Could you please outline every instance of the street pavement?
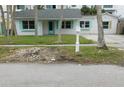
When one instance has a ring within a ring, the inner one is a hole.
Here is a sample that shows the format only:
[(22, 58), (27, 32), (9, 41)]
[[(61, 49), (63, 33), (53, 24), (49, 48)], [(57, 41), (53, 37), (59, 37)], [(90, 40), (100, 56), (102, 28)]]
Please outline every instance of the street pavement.
[(121, 86), (124, 87), (124, 67), (121, 67), (113, 65), (87, 65), (75, 64), (71, 64), (67, 63), (69, 64), (0, 64), (0, 86), (3, 87), (37, 87), (35, 86), (40, 87), (104, 87), (108, 86), (110, 87), (114, 86), (119, 87)]

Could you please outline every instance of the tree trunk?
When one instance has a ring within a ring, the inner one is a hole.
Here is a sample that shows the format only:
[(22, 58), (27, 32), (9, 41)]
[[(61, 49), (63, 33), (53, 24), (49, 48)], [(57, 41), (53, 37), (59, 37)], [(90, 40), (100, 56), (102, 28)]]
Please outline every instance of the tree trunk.
[(9, 22), (10, 22), (9, 18), (10, 10), (10, 6), (9, 5), (5, 6), (7, 7), (7, 22), (6, 26), (7, 24), (6, 30), (7, 28), (7, 36), (9, 36)]
[(11, 18), (11, 35), (14, 35), (12, 34), (17, 35), (17, 32), (15, 22), (15, 15), (16, 9), (16, 5), (14, 5), (13, 7), (12, 5)]
[(6, 37), (7, 36), (6, 25), (5, 20), (4, 13), (2, 5), (0, 5), (1, 14), (3, 26), (3, 33)]
[(38, 34), (38, 30), (37, 32), (38, 28), (38, 9), (37, 5), (34, 6), (35, 16), (35, 36), (39, 35)]
[(13, 6), (11, 4), (10, 6), (10, 11), (11, 23), (11, 27), (10, 36), (14, 35), (13, 34), (13, 28), (12, 21), (13, 17), (12, 19), (13, 12), (13, 8), (12, 10)]
[(104, 37), (103, 25), (102, 16), (102, 10), (101, 5), (96, 5), (97, 13), (97, 17), (98, 31), (98, 42), (97, 47), (100, 49), (108, 49), (105, 42)]
[(62, 42), (62, 38), (61, 33), (62, 27), (63, 15), (63, 5), (61, 5), (61, 15), (59, 27), (58, 38), (58, 42)]

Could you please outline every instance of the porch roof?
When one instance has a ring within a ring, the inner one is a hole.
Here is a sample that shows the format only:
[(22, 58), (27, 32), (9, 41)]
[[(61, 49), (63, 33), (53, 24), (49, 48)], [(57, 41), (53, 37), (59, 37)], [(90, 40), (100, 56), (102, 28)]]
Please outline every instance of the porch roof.
[[(43, 10), (38, 10), (38, 19), (41, 20), (57, 20), (58, 18), (58, 21), (61, 17), (62, 10), (60, 9), (47, 9)], [(63, 12), (63, 19), (78, 19), (82, 17), (80, 10), (81, 9), (64, 9)], [(34, 19), (35, 13), (35, 11), (33, 10), (26, 10), (24, 11), (19, 11), (15, 13), (15, 19), (23, 19), (21, 18), (26, 19)]]

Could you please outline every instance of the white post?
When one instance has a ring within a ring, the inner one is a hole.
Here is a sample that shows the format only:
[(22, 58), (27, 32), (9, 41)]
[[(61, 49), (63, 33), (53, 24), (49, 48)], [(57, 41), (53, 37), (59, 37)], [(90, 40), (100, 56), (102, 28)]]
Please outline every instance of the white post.
[(79, 38), (80, 28), (79, 21), (76, 21), (76, 42), (75, 51), (77, 54), (80, 50), (80, 43)]

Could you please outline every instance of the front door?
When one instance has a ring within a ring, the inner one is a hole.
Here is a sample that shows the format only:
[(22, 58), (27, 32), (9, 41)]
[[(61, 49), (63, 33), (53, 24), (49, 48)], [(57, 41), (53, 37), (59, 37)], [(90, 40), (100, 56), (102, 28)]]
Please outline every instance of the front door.
[(54, 22), (53, 21), (49, 21), (48, 24), (49, 27), (48, 28), (49, 31), (48, 32), (49, 35), (54, 35)]

